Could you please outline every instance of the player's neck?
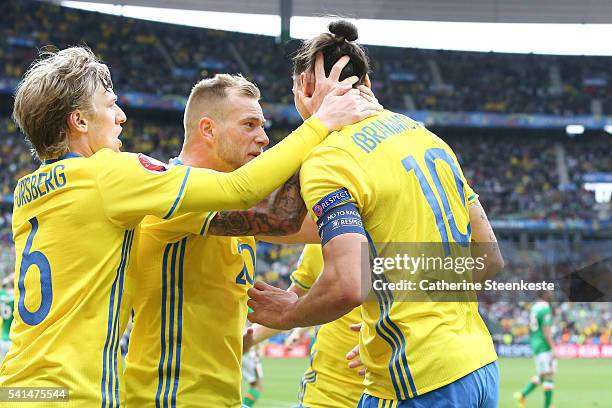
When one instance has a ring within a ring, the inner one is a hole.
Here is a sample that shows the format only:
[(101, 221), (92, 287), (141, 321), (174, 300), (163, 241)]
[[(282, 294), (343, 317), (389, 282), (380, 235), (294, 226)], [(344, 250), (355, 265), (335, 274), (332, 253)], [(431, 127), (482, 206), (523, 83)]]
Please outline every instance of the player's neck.
[(74, 153), (79, 155), (83, 157), (88, 157), (92, 156), (95, 152), (91, 148), (88, 143), (85, 142), (83, 137), (78, 139), (70, 139), (69, 144), (70, 153)]
[(222, 163), (215, 159), (214, 155), (206, 149), (200, 149), (191, 147), (187, 148), (184, 146), (178, 158), (184, 165), (194, 167), (211, 169), (216, 171), (227, 172)]

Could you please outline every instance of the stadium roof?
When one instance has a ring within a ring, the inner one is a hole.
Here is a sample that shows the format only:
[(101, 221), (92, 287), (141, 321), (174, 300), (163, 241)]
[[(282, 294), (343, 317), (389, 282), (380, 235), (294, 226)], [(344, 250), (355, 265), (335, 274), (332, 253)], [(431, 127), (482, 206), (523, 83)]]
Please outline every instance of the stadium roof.
[[(612, 23), (612, 1), (607, 0), (439, 0), (293, 0), (292, 16), (319, 16), (329, 14), (335, 14), (353, 18), (370, 19), (472, 22), (553, 23)], [(87, 0), (91, 2), (179, 9), (275, 15), (279, 14), (281, 0), (122, 0)], [(45, 0), (58, 3), (60, 0)]]

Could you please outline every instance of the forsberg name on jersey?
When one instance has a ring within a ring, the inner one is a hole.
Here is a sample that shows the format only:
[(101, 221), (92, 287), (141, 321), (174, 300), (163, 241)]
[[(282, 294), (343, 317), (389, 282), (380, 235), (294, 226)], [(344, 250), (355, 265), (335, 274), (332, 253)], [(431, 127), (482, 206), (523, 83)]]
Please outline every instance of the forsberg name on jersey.
[(41, 172), (26, 176), (19, 181), (14, 193), (14, 203), (18, 208), (35, 200), (45, 195), (50, 192), (65, 186), (67, 181), (64, 171), (65, 167), (63, 164), (57, 164), (48, 171), (46, 172)]

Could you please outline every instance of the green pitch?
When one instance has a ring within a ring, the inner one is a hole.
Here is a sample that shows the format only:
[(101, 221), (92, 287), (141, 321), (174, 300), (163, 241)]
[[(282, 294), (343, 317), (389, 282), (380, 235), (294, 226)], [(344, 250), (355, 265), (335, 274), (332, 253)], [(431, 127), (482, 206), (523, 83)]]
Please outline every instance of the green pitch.
[[(609, 382), (612, 377), (612, 360), (562, 360), (558, 362), (558, 372), (553, 403), (556, 408), (603, 408), (611, 406), (612, 396), (612, 389)], [(259, 408), (289, 408), (295, 405), (300, 378), (308, 364), (308, 359), (264, 359), (264, 390), (261, 398), (255, 406)], [(500, 408), (511, 408), (515, 407), (512, 394), (523, 387), (534, 373), (534, 365), (532, 359), (500, 359)], [(543, 407), (543, 394), (540, 387), (529, 396), (527, 403), (527, 408)]]

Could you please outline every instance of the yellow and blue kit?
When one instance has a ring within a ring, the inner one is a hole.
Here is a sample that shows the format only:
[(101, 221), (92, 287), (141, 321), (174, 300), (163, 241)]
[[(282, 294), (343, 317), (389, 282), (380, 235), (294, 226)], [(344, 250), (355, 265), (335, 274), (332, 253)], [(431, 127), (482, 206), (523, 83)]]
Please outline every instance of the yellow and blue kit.
[(208, 236), (207, 232), (215, 212), (186, 214), (167, 221), (151, 216), (143, 220), (137, 258), (138, 272), (128, 281), (134, 305), (133, 327), (126, 362), (126, 399), (128, 407), (163, 406), (200, 407), (239, 407), (241, 403), (242, 332), (246, 321), (247, 307), (247, 291), (253, 284), (255, 257), (255, 241), (253, 237)]
[[(323, 325), (318, 329), (311, 353), (311, 365), (302, 377), (298, 396), (301, 406), (311, 408), (355, 408), (363, 392), (363, 378), (357, 375), (357, 371), (348, 367), (348, 360), (344, 356), (359, 343), (359, 333), (350, 330), (349, 326), (361, 322), (360, 308), (356, 308), (337, 320)], [(309, 290), (323, 270), (323, 258), (321, 246), (317, 244), (307, 244), (304, 249), (299, 261), (297, 269), (291, 274), (291, 279), (294, 284), (304, 290)]]
[[(438, 243), (447, 250), (454, 243), (468, 247), (470, 241), (469, 204), (477, 198), (467, 183), (454, 153), (446, 143), (412, 119), (390, 111), (385, 112), (334, 133), (310, 153), (300, 170), (302, 194), (311, 214), (320, 227), (323, 245), (339, 233), (354, 232), (367, 235), (373, 257), (387, 257), (385, 243)], [(476, 302), (398, 302), (390, 290), (375, 291), (376, 301), (365, 301), (361, 308), (364, 324), (360, 337), (361, 358), (367, 368), (364, 393), (385, 400), (407, 400), (443, 387), (496, 360), (496, 355), (490, 335), (480, 316)]]
[[(70, 391), (69, 407), (91, 406), (118, 407), (124, 396), (123, 373), (119, 351), (119, 340), (125, 328), (131, 309), (128, 298), (124, 298), (126, 277), (135, 271), (131, 256), (138, 241), (137, 227), (145, 214), (165, 218), (190, 212), (250, 207), (270, 193), (296, 171), (307, 152), (325, 137), (327, 129), (317, 119), (308, 121), (282, 142), (259, 157), (231, 174), (181, 166), (170, 168), (146, 156), (103, 149), (86, 158), (71, 154), (43, 163), (40, 168), (20, 179), (14, 192), (13, 231), (16, 252), (15, 297), (16, 308), (11, 333), (12, 345), (0, 369), (0, 387), (65, 387)], [(25, 407), (31, 404), (3, 402), (2, 407)], [(37, 407), (45, 407), (45, 403), (31, 403)]]

